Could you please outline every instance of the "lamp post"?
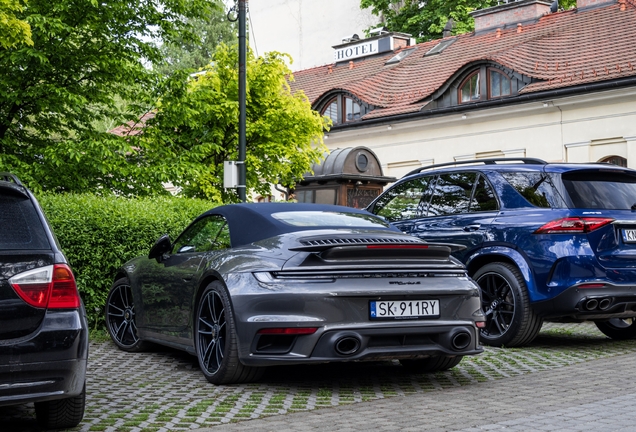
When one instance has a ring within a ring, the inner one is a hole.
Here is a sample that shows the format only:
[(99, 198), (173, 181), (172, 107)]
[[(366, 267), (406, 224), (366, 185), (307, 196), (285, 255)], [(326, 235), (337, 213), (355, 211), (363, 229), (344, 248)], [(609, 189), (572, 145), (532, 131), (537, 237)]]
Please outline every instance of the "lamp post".
[(238, 0), (238, 11), (239, 33), (238, 39), (239, 43), (239, 70), (238, 81), (239, 117), (239, 140), (238, 159), (237, 163), (238, 167), (238, 191), (239, 197), (242, 202), (246, 202), (246, 167), (245, 163), (246, 155), (246, 12), (248, 0)]

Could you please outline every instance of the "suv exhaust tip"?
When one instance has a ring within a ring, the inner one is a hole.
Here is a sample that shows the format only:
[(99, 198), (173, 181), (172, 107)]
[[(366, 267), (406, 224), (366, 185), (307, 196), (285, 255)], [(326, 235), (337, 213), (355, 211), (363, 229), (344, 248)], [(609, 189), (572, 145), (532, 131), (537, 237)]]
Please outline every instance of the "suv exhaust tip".
[(590, 311), (595, 309), (598, 305), (599, 304), (597, 300), (595, 299), (589, 299), (585, 304), (585, 306), (586, 310)]
[(609, 298), (605, 298), (601, 300), (600, 299), (598, 306), (599, 309), (602, 310), (607, 310), (611, 305), (611, 301)]

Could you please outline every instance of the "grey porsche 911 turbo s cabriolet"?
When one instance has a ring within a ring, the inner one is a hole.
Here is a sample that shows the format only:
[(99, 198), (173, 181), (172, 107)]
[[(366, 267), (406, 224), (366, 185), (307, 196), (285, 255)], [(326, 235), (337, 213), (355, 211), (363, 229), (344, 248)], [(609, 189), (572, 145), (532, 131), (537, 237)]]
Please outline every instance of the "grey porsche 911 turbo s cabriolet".
[(122, 266), (108, 295), (105, 314), (108, 331), (119, 348), (126, 351), (140, 351), (150, 342), (182, 349), (196, 356), (206, 379), (215, 384), (247, 382), (259, 378), (265, 366), (289, 364), (398, 359), (407, 368), (420, 372), (445, 370), (458, 364), (463, 356), (481, 353), (477, 328), (485, 323), (478, 286), (468, 277), (462, 264), (449, 255), (456, 245), (434, 244), (403, 234), (378, 217), (364, 211), (346, 207), (312, 204), (262, 203), (219, 206), (199, 216), (172, 243), (166, 235), (158, 240), (147, 256), (135, 258)]

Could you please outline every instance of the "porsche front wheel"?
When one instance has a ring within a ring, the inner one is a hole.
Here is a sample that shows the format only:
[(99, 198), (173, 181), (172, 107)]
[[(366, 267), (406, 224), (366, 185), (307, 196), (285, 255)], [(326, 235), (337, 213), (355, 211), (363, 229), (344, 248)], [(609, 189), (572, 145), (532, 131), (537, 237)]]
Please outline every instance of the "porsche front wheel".
[(214, 281), (205, 288), (197, 307), (195, 318), (195, 347), (200, 368), (208, 381), (214, 384), (225, 384), (249, 382), (257, 379), (262, 373), (262, 369), (246, 366), (240, 363), (238, 356), (238, 341), (232, 309), (227, 291), (222, 283), (218, 281)]

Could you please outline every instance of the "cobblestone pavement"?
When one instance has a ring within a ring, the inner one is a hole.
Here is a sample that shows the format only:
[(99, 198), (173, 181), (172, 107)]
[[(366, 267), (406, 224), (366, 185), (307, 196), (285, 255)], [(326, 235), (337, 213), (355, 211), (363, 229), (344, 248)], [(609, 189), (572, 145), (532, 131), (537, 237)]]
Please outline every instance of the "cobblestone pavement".
[[(636, 341), (611, 341), (598, 332), (593, 324), (571, 325), (548, 323), (532, 346), (521, 349), (487, 348), (483, 355), (465, 358), (459, 366), (447, 372), (434, 374), (408, 374), (395, 362), (351, 363), (271, 368), (259, 383), (233, 386), (215, 386), (208, 384), (199, 370), (195, 358), (180, 352), (158, 347), (152, 352), (132, 354), (120, 351), (110, 342), (91, 344), (85, 419), (75, 431), (165, 431), (223, 427), (228, 430), (366, 430), (370, 429), (457, 430), (636, 430), (636, 424), (630, 418), (636, 404), (631, 402), (636, 394)], [(0, 429), (14, 431), (37, 431), (32, 405), (0, 408)]]

